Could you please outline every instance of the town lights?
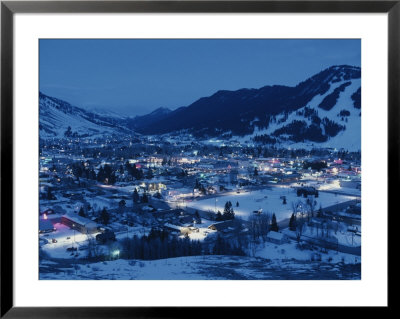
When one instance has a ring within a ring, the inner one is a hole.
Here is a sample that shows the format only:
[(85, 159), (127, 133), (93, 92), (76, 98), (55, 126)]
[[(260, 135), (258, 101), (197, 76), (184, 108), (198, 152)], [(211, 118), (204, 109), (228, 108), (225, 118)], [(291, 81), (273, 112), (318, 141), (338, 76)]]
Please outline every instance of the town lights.
[(119, 258), (120, 251), (118, 249), (113, 251), (112, 252), (112, 256), (117, 259)]

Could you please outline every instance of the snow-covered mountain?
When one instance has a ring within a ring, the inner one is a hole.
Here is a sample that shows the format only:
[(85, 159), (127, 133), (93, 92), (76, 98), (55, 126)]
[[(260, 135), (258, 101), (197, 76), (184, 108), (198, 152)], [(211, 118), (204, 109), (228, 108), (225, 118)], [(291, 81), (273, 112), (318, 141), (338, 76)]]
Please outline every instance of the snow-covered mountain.
[(115, 116), (110, 116), (88, 111), (72, 105), (67, 102), (46, 95), (40, 92), (39, 95), (39, 120), (40, 138), (57, 138), (70, 137), (101, 136), (108, 135), (129, 133), (129, 131), (120, 123), (122, 119)]
[(134, 133), (153, 135), (175, 133), (180, 131), (192, 134), (197, 139), (216, 137), (250, 143), (258, 143), (273, 146), (300, 148), (323, 147), (341, 148), (358, 151), (361, 147), (361, 69), (357, 67), (342, 65), (328, 68), (293, 87), (276, 85), (263, 87), (259, 89), (242, 89), (235, 91), (219, 91), (211, 96), (201, 98), (188, 106), (179, 108), (172, 111), (166, 108), (160, 108), (146, 115), (131, 118), (109, 113), (88, 111), (58, 99), (40, 93), (40, 138), (72, 136), (91, 136), (109, 134)]
[(350, 78), (346, 77), (346, 70), (342, 70), (341, 76), (327, 81), (330, 88), (323, 94), (317, 94), (304, 106), (298, 109), (287, 112), (282, 112), (271, 119), (267, 128), (263, 127), (255, 127), (254, 131), (251, 135), (247, 136), (247, 140), (257, 141), (263, 143), (296, 148), (309, 148), (313, 147), (345, 149), (356, 151), (361, 150), (361, 78)]
[(293, 87), (283, 86), (266, 86), (259, 89), (243, 89), (235, 91), (219, 91), (209, 97), (202, 98), (186, 107), (182, 107), (166, 114), (159, 120), (137, 128), (140, 133), (147, 134), (163, 134), (182, 130), (190, 133), (199, 138), (221, 136), (230, 137), (242, 140), (251, 140), (263, 144), (299, 147), (330, 147), (357, 150), (361, 148), (361, 68), (352, 66), (342, 65), (328, 68)]

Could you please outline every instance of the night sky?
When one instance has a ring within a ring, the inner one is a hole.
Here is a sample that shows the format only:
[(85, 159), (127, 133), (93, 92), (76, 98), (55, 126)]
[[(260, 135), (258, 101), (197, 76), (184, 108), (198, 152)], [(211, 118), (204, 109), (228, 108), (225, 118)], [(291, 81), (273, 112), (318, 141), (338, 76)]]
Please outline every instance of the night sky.
[(168, 107), (172, 109), (190, 104), (201, 97), (211, 95), (219, 90), (236, 90), (242, 88), (259, 88), (263, 86), (276, 84), (293, 86), (324, 69), (330, 66), (344, 64), (361, 66), (361, 40), (355, 40), (165, 40), (42, 40), (40, 42), (40, 90), (44, 93), (67, 101), (74, 105), (90, 109), (97, 108), (130, 115), (139, 115), (148, 113), (159, 107)]

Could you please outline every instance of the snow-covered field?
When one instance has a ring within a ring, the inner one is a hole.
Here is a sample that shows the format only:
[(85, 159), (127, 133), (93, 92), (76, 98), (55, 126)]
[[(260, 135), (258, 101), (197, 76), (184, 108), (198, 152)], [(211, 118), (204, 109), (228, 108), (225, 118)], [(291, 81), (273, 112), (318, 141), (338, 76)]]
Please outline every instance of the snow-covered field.
[[(40, 239), (45, 239), (48, 243), (41, 246), (44, 252), (48, 254), (51, 258), (71, 258), (71, 252), (67, 251), (67, 248), (74, 247), (79, 248), (74, 254), (78, 252), (79, 258), (86, 257), (87, 253), (87, 249), (79, 250), (81, 248), (85, 248), (88, 243), (88, 236), (72, 229), (60, 223), (56, 223), (54, 226), (57, 230), (51, 233), (40, 235)], [(51, 239), (55, 239), (57, 242), (53, 243)], [(98, 233), (96, 233), (91, 236), (95, 237)]]
[[(255, 252), (255, 256), (274, 260), (280, 260), (293, 259), (299, 261), (310, 261), (313, 255), (317, 253), (309, 250), (301, 250), (297, 248), (295, 241), (291, 241), (291, 242), (279, 245), (273, 243), (267, 242), (260, 245)], [(338, 263), (342, 261), (352, 264), (357, 263), (361, 261), (361, 257), (350, 254), (343, 253), (339, 253), (333, 250), (328, 250), (327, 253), (319, 254), (321, 257), (321, 262), (327, 262)]]
[(118, 260), (85, 264), (70, 264), (44, 260), (40, 266), (40, 279), (72, 280), (81, 279), (94, 280), (110, 279), (119, 280), (144, 280), (148, 279), (155, 280), (248, 280), (311, 279), (361, 279), (361, 268), (359, 264), (335, 262), (315, 261), (308, 260), (278, 259), (273, 260), (254, 257), (220, 256), (204, 256), (182, 257), (149, 261), (127, 260)]
[[(88, 240), (88, 236), (72, 229), (60, 223), (55, 224), (56, 231), (49, 233), (40, 235), (40, 245), (43, 251), (51, 258), (74, 258), (81, 259), (87, 257), (89, 241)], [(135, 235), (139, 237), (146, 235), (150, 232), (151, 228), (147, 227), (137, 226), (131, 227), (124, 225), (111, 224), (110, 226), (114, 227), (117, 240), (121, 240), (128, 237), (130, 238)], [(99, 250), (107, 253), (108, 249), (107, 245), (100, 245), (96, 242)], [(75, 247), (79, 250), (72, 252), (66, 250), (71, 247)], [(91, 235), (91, 239), (95, 239), (96, 235), (100, 233), (100, 232)], [(51, 239), (55, 239), (57, 242), (53, 243)], [(123, 230), (117, 230), (118, 227)], [(73, 256), (77, 253), (77, 256)]]
[[(300, 200), (305, 202), (305, 199), (301, 197), (297, 197), (295, 190), (289, 187), (272, 187), (260, 190), (248, 192), (241, 191), (240, 193), (232, 192), (226, 195), (200, 200), (189, 202), (187, 202), (187, 206), (196, 209), (213, 212), (218, 211), (223, 212), (225, 203), (231, 200), (235, 214), (236, 215), (246, 219), (251, 215), (253, 211), (262, 209), (263, 212), (275, 213), (277, 220), (279, 221), (290, 217), (292, 213), (292, 202), (296, 202)], [(319, 197), (315, 199), (317, 201), (316, 210), (317, 210), (321, 204), (322, 208), (330, 206), (355, 199), (353, 196), (337, 195), (330, 193), (320, 192)], [(282, 202), (281, 196), (286, 196), (287, 203), (285, 206)], [(235, 207), (237, 202), (239, 202), (239, 206)]]

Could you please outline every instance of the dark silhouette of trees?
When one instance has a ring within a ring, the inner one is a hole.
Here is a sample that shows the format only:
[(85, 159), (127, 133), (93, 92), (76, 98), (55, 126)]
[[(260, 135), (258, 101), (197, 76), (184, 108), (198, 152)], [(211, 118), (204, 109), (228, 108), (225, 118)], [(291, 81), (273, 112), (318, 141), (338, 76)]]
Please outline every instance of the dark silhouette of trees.
[(228, 255), (245, 256), (245, 253), (239, 243), (228, 242), (228, 241), (218, 234), (214, 245), (211, 252), (214, 255)]
[(140, 180), (144, 178), (144, 175), (142, 170), (137, 168), (136, 164), (131, 165), (128, 161), (126, 161), (125, 166), (125, 168), (129, 175), (133, 177), (138, 180)]
[(327, 163), (323, 161), (307, 162), (306, 160), (303, 164), (303, 168), (306, 169), (311, 168), (311, 169), (319, 171), (323, 169), (327, 168)]
[(72, 131), (70, 126), (69, 125), (67, 129), (64, 133), (64, 136), (67, 137), (71, 137), (72, 135)]
[(134, 204), (139, 203), (140, 199), (140, 197), (136, 188), (135, 187), (133, 194), (133, 202)]
[(251, 238), (253, 241), (257, 240), (261, 238), (265, 239), (267, 234), (271, 229), (270, 230), (271, 219), (271, 215), (268, 213), (264, 213), (260, 213), (254, 214), (249, 217), (248, 222), (249, 227), (249, 231)]
[(109, 224), (110, 216), (105, 207), (104, 207), (102, 211), (101, 210), (100, 219), (102, 223), (102, 224), (107, 225)]
[(126, 201), (123, 199), (121, 200), (120, 200), (118, 204), (120, 214), (121, 213), (123, 213), (125, 209), (126, 205)]
[(337, 100), (339, 97), (340, 93), (344, 91), (346, 87), (350, 85), (352, 83), (350, 82), (346, 82), (334, 89), (334, 91), (326, 96), (319, 105), (319, 107), (323, 109), (328, 111), (336, 104)]
[(100, 168), (97, 175), (97, 181), (103, 183), (112, 185), (113, 184), (116, 182), (116, 178), (115, 173), (110, 165), (106, 164), (106, 165), (100, 167)]
[(222, 215), (222, 219), (225, 220), (230, 220), (234, 219), (234, 215), (235, 216), (232, 204), (230, 201), (227, 201), (224, 208), (224, 211)]
[(351, 99), (353, 100), (353, 106), (357, 109), (361, 109), (361, 86), (356, 92), (351, 95)]
[(78, 215), (82, 217), (86, 217), (86, 213), (85, 215), (84, 209), (85, 208), (81, 207), (78, 213)]
[(167, 232), (162, 230), (152, 229), (149, 234), (150, 235), (140, 237), (136, 236), (122, 240), (122, 245), (121, 258), (130, 259), (152, 260), (185, 256), (192, 256), (201, 255), (203, 251), (202, 246), (199, 241), (193, 241), (188, 238), (182, 238), (170, 237)]
[(220, 211), (218, 211), (215, 218), (216, 221), (222, 221), (223, 219), (222, 215)]
[(52, 188), (50, 187), (49, 187), (47, 189), (47, 196), (46, 196), (48, 200), (56, 200), (56, 198), (52, 192)]
[(152, 179), (154, 177), (153, 172), (151, 168), (149, 168), (147, 172), (146, 177), (148, 179)]
[(273, 212), (271, 223), (271, 228), (270, 226), (271, 231), (273, 231), (278, 232), (279, 230), (279, 229), (276, 218), (275, 214)]
[(144, 192), (141, 199), (141, 203), (148, 203), (149, 201), (149, 200), (148, 196), (146, 192)]
[(254, 173), (253, 174), (254, 176), (258, 176), (258, 170), (256, 166), (254, 169)]
[(292, 214), (289, 221), (289, 229), (292, 231), (296, 231), (297, 224), (296, 221), (296, 217), (294, 213), (292, 213)]

